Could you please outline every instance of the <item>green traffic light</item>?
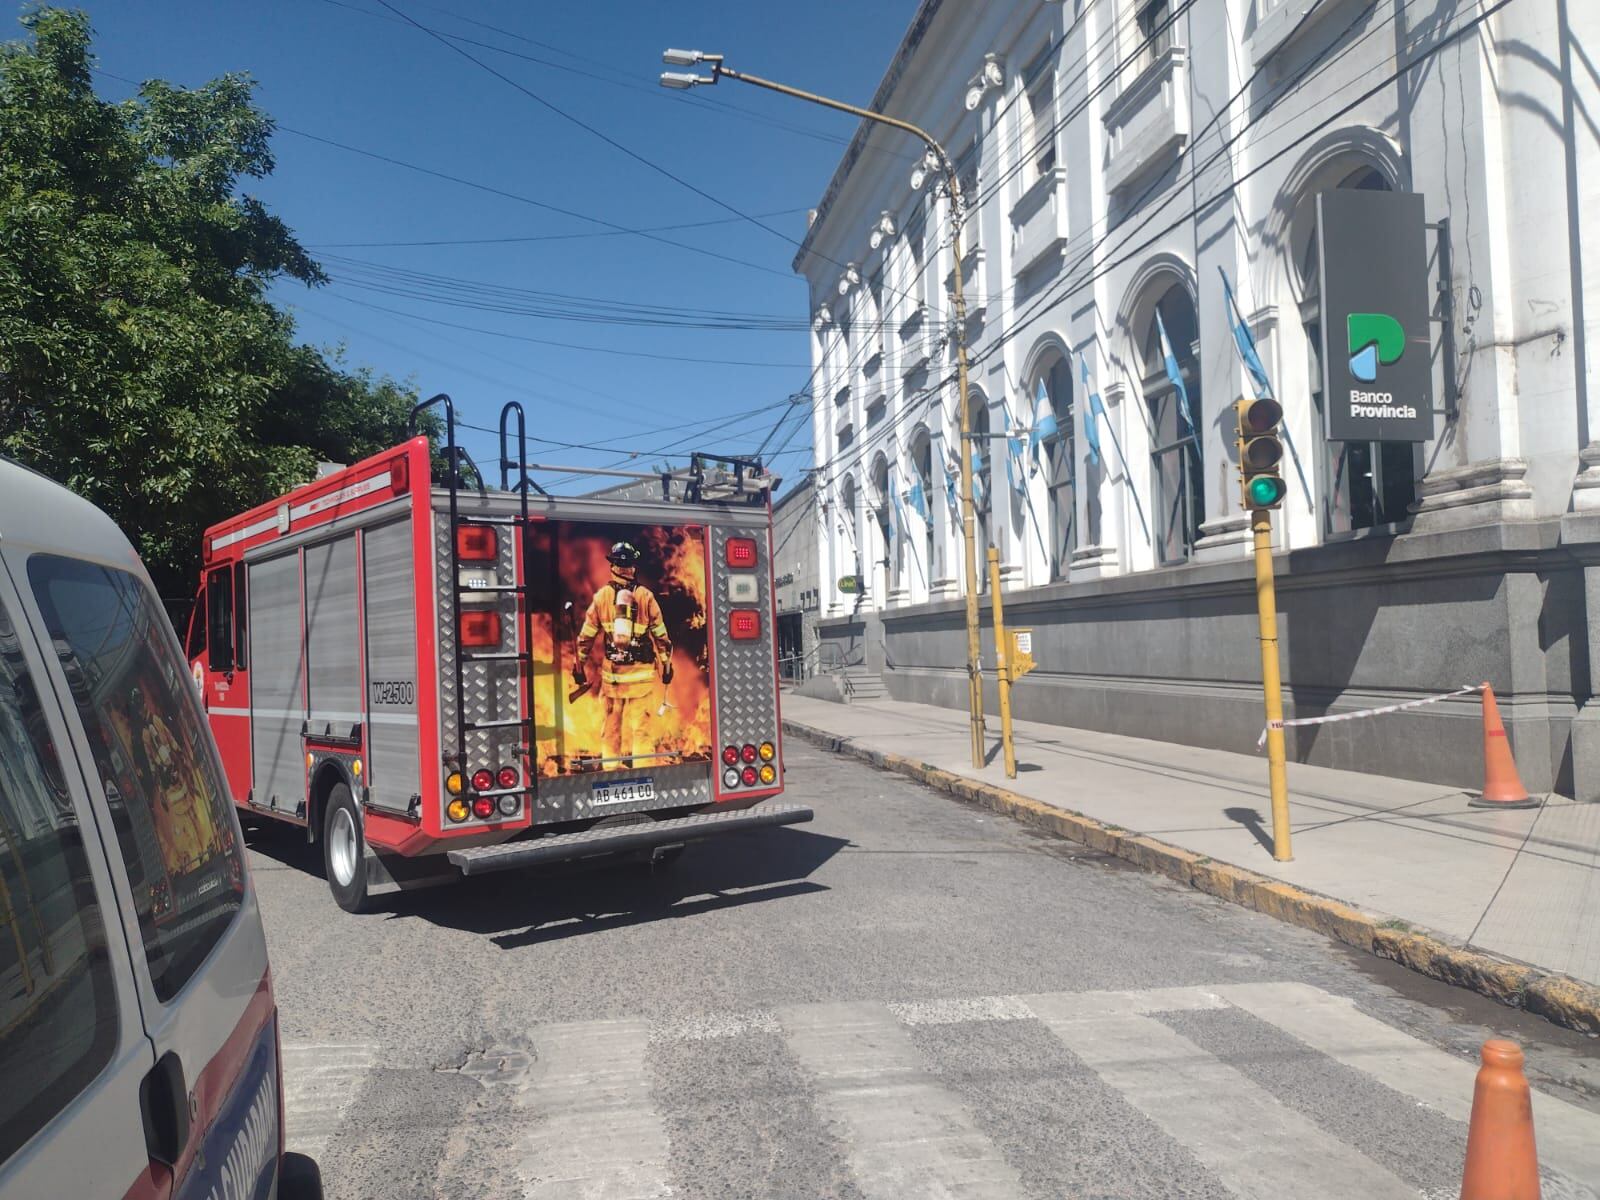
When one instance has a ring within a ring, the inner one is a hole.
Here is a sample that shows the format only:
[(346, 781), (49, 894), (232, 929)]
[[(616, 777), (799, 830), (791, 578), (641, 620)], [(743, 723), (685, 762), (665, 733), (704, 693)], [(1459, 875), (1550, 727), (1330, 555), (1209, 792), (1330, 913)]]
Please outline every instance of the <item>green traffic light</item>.
[(1245, 487), (1250, 505), (1256, 508), (1267, 508), (1278, 504), (1286, 493), (1286, 485), (1280, 477), (1263, 475), (1250, 479)]

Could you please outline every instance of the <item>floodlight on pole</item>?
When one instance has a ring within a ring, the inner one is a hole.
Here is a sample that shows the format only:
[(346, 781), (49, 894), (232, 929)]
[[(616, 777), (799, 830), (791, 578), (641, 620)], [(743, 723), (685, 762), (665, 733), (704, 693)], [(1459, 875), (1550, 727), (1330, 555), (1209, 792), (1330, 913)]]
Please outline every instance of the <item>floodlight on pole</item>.
[(662, 60), (665, 65), (684, 66), (693, 65), (703, 61), (704, 57), (701, 51), (693, 50), (669, 49), (663, 51)]
[(699, 85), (710, 85), (716, 82), (715, 77), (701, 76), (690, 73), (670, 72), (663, 72), (660, 76), (660, 85), (666, 88), (681, 90), (687, 90)]

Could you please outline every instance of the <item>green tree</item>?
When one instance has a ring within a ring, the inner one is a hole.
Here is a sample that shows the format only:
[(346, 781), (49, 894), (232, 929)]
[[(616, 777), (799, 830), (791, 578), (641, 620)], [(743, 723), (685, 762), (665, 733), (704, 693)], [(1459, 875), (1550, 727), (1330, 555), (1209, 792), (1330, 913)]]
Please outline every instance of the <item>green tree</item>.
[(310, 479), (317, 459), (348, 462), (401, 440), (414, 391), (294, 342), (292, 320), (267, 300), (267, 287), (280, 277), (318, 286), (326, 277), (285, 225), (238, 185), (272, 172), (271, 119), (254, 105), (248, 77), (229, 74), (193, 90), (151, 80), (135, 98), (116, 105), (97, 97), (91, 82), (90, 26), (84, 14), (45, 7), (23, 17), (30, 40), (0, 44), (0, 451), (58, 479), (109, 512), (131, 536), (165, 595), (186, 595), (192, 588), (204, 526)]

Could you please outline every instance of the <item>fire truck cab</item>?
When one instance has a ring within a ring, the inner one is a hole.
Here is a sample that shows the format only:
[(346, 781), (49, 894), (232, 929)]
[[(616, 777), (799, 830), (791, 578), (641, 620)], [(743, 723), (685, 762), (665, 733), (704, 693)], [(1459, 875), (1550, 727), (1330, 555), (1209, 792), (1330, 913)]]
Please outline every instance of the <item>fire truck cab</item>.
[(768, 478), (757, 463), (735, 460), (732, 471), (649, 477), (660, 498), (550, 497), (528, 475), (523, 411), (512, 401), (500, 418), (500, 488), (490, 488), (456, 446), (453, 404), (442, 394), (416, 407), (443, 411), (443, 462), (423, 435), (207, 529), (200, 587), (186, 642), (187, 655), (240, 813), (298, 825), (321, 847), (330, 888), (341, 907), (357, 912), (377, 893), (538, 864), (622, 854), (670, 855), (688, 842), (738, 830), (810, 820), (810, 809), (771, 802), (783, 789), (776, 665)]

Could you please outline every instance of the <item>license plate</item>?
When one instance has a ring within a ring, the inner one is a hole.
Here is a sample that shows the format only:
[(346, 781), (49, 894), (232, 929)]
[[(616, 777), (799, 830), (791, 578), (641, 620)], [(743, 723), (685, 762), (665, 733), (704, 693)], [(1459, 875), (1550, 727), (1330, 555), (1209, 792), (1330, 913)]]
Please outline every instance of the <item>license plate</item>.
[(598, 781), (593, 784), (591, 802), (591, 806), (597, 806), (652, 801), (656, 798), (653, 780), (646, 778), (623, 781)]

